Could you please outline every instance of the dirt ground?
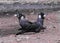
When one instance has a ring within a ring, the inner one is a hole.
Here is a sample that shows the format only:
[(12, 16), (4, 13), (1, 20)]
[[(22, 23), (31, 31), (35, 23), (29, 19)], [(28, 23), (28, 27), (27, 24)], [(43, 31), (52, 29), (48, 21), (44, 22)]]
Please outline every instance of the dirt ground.
[[(47, 15), (44, 21), (44, 25), (46, 28), (46, 30), (44, 32), (36, 33), (31, 32), (25, 33), (21, 35), (14, 35), (18, 32), (20, 32), (18, 30), (20, 26), (19, 27), (19, 23), (17, 17), (13, 16), (9, 17), (8, 16), (4, 17), (1, 17), (0, 20), (0, 43), (60, 43), (60, 12), (57, 11), (55, 12), (46, 13)], [(26, 15), (28, 19), (28, 20), (33, 21), (35, 21), (37, 17), (37, 15)], [(1, 15), (0, 14), (0, 16), (1, 16)]]

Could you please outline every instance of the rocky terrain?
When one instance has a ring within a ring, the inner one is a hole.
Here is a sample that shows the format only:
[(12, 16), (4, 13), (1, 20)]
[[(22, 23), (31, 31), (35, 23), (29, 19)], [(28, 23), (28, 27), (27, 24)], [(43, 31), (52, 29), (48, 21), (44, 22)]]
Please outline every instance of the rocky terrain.
[(60, 2), (60, 0), (28, 0), (30, 1), (26, 0), (0, 0), (0, 3), (9, 3), (10, 4), (15, 2), (24, 3), (22, 4), (27, 3), (45, 3), (56, 2), (54, 3)]

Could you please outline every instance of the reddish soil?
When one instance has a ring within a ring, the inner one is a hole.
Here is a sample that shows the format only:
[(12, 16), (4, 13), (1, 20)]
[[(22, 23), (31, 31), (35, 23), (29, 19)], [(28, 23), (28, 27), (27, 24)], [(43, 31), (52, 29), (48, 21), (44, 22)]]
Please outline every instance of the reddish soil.
[[(20, 35), (14, 35), (18, 32), (19, 26), (20, 28), (19, 23), (17, 17), (11, 16), (12, 17), (7, 17), (3, 18), (5, 17), (1, 18), (0, 19), (0, 43), (60, 43), (60, 12), (52, 12), (48, 13), (45, 14), (48, 14), (45, 19), (44, 21), (44, 25), (46, 28), (47, 29), (43, 32), (37, 33), (30, 32)], [(29, 20), (31, 21), (35, 21), (37, 17), (37, 15), (26, 15)]]

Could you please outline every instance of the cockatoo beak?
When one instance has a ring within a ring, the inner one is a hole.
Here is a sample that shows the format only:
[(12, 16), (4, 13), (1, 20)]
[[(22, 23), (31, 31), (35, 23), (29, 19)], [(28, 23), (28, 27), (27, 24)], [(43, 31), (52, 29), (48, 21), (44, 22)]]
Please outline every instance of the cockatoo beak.
[(18, 14), (14, 14), (15, 18), (17, 15)]
[(46, 15), (43, 16), (46, 17)]

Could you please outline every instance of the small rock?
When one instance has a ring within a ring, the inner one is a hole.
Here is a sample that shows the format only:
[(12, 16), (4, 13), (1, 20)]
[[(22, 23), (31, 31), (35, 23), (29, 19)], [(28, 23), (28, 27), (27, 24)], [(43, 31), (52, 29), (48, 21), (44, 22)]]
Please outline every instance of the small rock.
[(54, 25), (53, 28), (56, 28)]

